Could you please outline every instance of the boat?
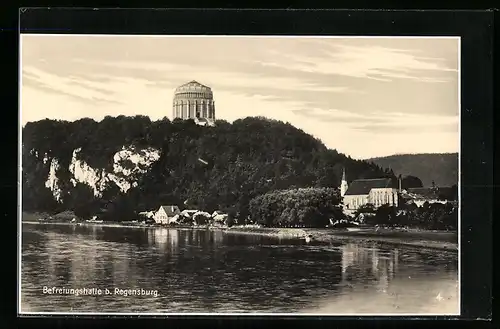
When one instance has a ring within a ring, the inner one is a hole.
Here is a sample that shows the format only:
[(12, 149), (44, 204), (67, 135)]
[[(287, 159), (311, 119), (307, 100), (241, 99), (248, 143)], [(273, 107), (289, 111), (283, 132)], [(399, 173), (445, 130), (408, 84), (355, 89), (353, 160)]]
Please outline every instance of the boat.
[(312, 236), (311, 235), (307, 235), (306, 237), (305, 235), (305, 241), (306, 243), (310, 243), (312, 240)]

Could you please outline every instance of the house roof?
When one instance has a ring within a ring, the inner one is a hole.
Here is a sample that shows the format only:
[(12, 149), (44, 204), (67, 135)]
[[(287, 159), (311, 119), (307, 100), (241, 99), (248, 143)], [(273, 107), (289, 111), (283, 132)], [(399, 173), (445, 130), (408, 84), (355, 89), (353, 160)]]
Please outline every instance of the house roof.
[(395, 187), (392, 180), (389, 178), (379, 178), (375, 179), (361, 179), (355, 180), (349, 185), (345, 195), (368, 195), (371, 189), (378, 188), (382, 188)]
[(166, 206), (161, 206), (160, 209), (163, 209), (165, 213), (169, 216), (173, 216), (177, 214), (178, 212), (178, 208), (177, 206), (169, 205), (164, 205)]
[(425, 198), (438, 198), (439, 195), (450, 195), (452, 192), (453, 188), (451, 187), (438, 187), (434, 188), (408, 188), (408, 192)]

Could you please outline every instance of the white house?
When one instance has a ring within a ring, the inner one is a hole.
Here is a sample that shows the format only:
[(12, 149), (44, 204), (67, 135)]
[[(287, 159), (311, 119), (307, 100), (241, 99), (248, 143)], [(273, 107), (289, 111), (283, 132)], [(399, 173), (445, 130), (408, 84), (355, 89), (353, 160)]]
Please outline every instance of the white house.
[(190, 210), (186, 209), (181, 212), (181, 216), (187, 217), (188, 218), (192, 218), (194, 214), (198, 212), (198, 210)]
[(170, 205), (166, 205), (168, 206), (161, 206), (155, 214), (154, 217), (155, 222), (161, 224), (170, 224), (171, 222), (175, 222), (178, 217), (179, 214), (180, 216), (180, 209), (176, 206)]
[(228, 215), (220, 211), (214, 211), (211, 216), (215, 223), (216, 222), (223, 222), (227, 219)]

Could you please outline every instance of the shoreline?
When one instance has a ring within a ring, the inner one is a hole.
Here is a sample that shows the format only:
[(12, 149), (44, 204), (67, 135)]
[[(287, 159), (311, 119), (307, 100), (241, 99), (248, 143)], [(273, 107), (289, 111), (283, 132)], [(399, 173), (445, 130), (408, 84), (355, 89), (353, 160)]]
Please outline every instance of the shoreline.
[(189, 226), (160, 226), (145, 224), (132, 224), (128, 225), (117, 223), (104, 223), (82, 222), (73, 223), (69, 222), (33, 221), (22, 221), (22, 224), (82, 226), (137, 228), (150, 229), (160, 228), (184, 230), (210, 230), (221, 231), (227, 234), (254, 235), (290, 239), (299, 239), (303, 240), (307, 236), (311, 237), (312, 242), (328, 243), (337, 242), (346, 242), (350, 241), (365, 244), (378, 243), (386, 245), (412, 247), (453, 252), (458, 252), (458, 243), (453, 241), (456, 236), (456, 232), (416, 230), (406, 232), (389, 229), (385, 229), (378, 231), (371, 229), (360, 231), (347, 231), (331, 229), (297, 228), (276, 228), (246, 227), (234, 226), (229, 228), (225, 227)]
[(374, 243), (378, 243), (386, 245), (413, 247), (454, 252), (458, 252), (458, 243), (451, 241), (456, 233), (452, 232), (438, 231), (415, 231), (405, 232), (388, 229), (377, 232), (373, 229), (362, 231), (345, 231), (329, 229), (297, 228), (254, 228), (234, 227), (225, 229), (225, 233), (235, 234), (268, 236), (280, 238), (303, 239), (307, 236), (310, 236), (313, 243), (318, 242), (326, 243), (351, 241), (364, 244)]
[(219, 229), (215, 228), (203, 226), (164, 226), (152, 224), (142, 224), (138, 223), (124, 224), (117, 222), (106, 223), (104, 222), (78, 222), (56, 221), (27, 221), (22, 221), (22, 224), (39, 225), (54, 225), (75, 226), (98, 227), (109, 227), (130, 228), (134, 228), (153, 229), (160, 228), (184, 230), (199, 229)]

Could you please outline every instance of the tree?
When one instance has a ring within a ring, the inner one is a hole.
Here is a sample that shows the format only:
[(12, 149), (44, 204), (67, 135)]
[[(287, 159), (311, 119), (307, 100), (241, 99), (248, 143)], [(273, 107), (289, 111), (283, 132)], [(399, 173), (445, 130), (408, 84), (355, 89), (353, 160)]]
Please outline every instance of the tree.
[(265, 226), (274, 227), (325, 227), (329, 222), (329, 218), (340, 218), (343, 216), (340, 204), (340, 199), (336, 189), (326, 188), (298, 188), (300, 189), (278, 190), (272, 191), (260, 196), (256, 197), (250, 201), (250, 208), (249, 208), (251, 220)]
[(409, 175), (404, 177), (403, 176), (401, 184), (403, 189), (416, 188), (424, 187), (423, 186), (422, 181), (417, 177)]
[(92, 189), (87, 185), (81, 183), (77, 183), (75, 187), (71, 192), (70, 197), (70, 209), (74, 209), (73, 210), (76, 216), (82, 219), (89, 219), (99, 211), (99, 206), (97, 201), (94, 196)]
[(196, 214), (193, 216), (194, 222), (198, 225), (205, 225), (209, 223), (211, 219), (210, 216), (207, 215), (202, 213), (198, 213), (200, 214)]
[(375, 206), (372, 204), (370, 202), (359, 207), (356, 211), (356, 216), (362, 213), (375, 213)]
[(375, 222), (375, 224), (393, 226), (398, 224), (397, 219), (396, 208), (392, 206), (388, 205), (382, 205), (376, 210), (375, 215), (373, 218)]

